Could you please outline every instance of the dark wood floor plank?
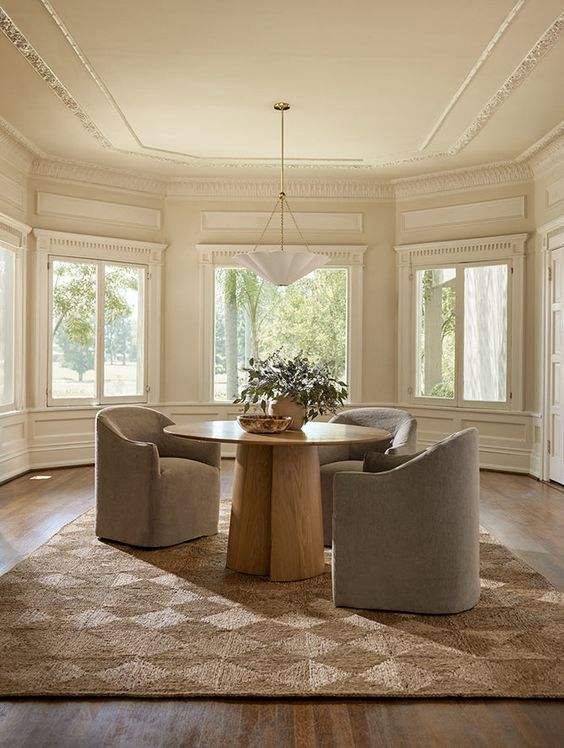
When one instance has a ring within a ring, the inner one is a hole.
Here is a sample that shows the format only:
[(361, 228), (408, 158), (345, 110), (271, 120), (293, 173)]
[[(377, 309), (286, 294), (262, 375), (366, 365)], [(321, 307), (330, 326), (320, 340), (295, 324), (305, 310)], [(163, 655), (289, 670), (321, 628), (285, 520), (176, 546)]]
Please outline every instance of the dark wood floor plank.
[[(561, 702), (536, 700), (296, 700), (244, 700), (240, 701), (188, 700), (15, 700), (0, 702), (0, 746), (15, 748), (54, 746), (58, 748), (140, 748), (158, 746), (236, 746), (272, 748), (323, 746), (407, 746), (494, 746), (498, 748), (521, 746), (561, 746), (564, 732), (564, 708)], [(481, 521), (503, 544), (564, 590), (564, 491), (524, 476), (485, 472), (481, 475)], [(0, 570), (5, 571), (49, 539), (53, 534), (93, 505), (93, 468), (81, 467), (38, 472), (52, 477), (47, 481), (33, 480), (32, 473), (0, 486)], [(222, 496), (230, 495), (234, 461), (224, 461), (222, 475)]]

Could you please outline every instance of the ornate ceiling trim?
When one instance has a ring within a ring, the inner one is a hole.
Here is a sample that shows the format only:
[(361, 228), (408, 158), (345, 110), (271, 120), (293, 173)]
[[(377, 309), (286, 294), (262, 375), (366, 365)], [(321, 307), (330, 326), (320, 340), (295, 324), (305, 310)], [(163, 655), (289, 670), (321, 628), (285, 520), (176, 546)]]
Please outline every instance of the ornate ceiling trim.
[(529, 164), (535, 176), (539, 176), (556, 166), (564, 163), (564, 121), (561, 121), (555, 128), (517, 157), (516, 161), (521, 162), (525, 161)]
[(47, 156), (28, 140), (7, 121), (0, 117), (0, 157), (9, 162), (19, 170), (27, 173), (36, 157), (45, 157)]
[(68, 88), (56, 75), (3, 9), (0, 6), (0, 29), (8, 39), (25, 59), (39, 76), (53, 91), (72, 114), (79, 119), (85, 130), (105, 148), (111, 148), (112, 144), (103, 134), (74, 97)]
[(495, 47), (505, 32), (519, 13), (527, 0), (518, 0), (501, 24), (491, 39), (478, 58), (468, 74), (455, 93), (437, 120), (419, 148), (421, 152), (429, 145), (460, 98), (466, 90), (482, 66), (491, 55)]
[(463, 149), (474, 139), (490, 120), (497, 110), (511, 94), (518, 87), (526, 80), (542, 59), (554, 46), (558, 40), (564, 28), (564, 11), (555, 20), (546, 30), (498, 90), (485, 105), (472, 123), (449, 150), (449, 155), (455, 155)]
[[(217, 160), (180, 154), (162, 149), (149, 148), (143, 145), (127, 121), (126, 117), (103, 81), (94, 69), (48, 0), (40, 0), (43, 6), (99, 89), (120, 115), (141, 151), (122, 149), (113, 145), (80, 105), (66, 86), (55, 74), (2, 8), (0, 8), (0, 29), (38, 74), (56, 94), (70, 112), (80, 120), (84, 128), (103, 147), (125, 155), (152, 159), (187, 166), (204, 164), (211, 167), (255, 168), (259, 166), (274, 168), (278, 166), (277, 159), (225, 159)], [(406, 163), (414, 163), (440, 157), (447, 158), (457, 154), (475, 138), (510, 94), (527, 78), (547, 52), (552, 48), (558, 39), (564, 26), (564, 12), (549, 27), (497, 92), (489, 100), (474, 120), (453, 145), (445, 151), (426, 154), (421, 153), (394, 160), (383, 160), (372, 163), (362, 163), (358, 160), (332, 159), (321, 159), (288, 160), (288, 168), (314, 169), (324, 165), (340, 170), (365, 171), (379, 167), (390, 167)], [(517, 2), (482, 54), (488, 56), (502, 34), (522, 7), (522, 3)], [(481, 65), (480, 58), (475, 65), (476, 71)], [(447, 107), (445, 117), (452, 107)]]
[(408, 199), (418, 196), (436, 193), (475, 189), (486, 186), (497, 186), (507, 184), (516, 184), (531, 181), (534, 176), (528, 163), (516, 163), (512, 161), (506, 161), (453, 170), (448, 170), (425, 175), (421, 175), (392, 180), (396, 199)]

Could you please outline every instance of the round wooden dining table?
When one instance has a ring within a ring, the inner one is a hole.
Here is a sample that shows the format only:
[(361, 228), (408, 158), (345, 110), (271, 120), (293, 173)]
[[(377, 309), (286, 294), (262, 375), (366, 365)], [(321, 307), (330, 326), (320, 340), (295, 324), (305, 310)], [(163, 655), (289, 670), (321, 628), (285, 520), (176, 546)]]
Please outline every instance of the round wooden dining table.
[(324, 572), (324, 556), (319, 454), (318, 446), (330, 446), (383, 440), (390, 437), (388, 431), (360, 426), (321, 422), (309, 422), (300, 430), (290, 430), (277, 434), (253, 434), (245, 432), (236, 421), (204, 421), (183, 425), (169, 425), (163, 431), (174, 436), (204, 441), (235, 443), (237, 447), (227, 557), (227, 567), (242, 573), (267, 576), (273, 581), (296, 581), (316, 576)]

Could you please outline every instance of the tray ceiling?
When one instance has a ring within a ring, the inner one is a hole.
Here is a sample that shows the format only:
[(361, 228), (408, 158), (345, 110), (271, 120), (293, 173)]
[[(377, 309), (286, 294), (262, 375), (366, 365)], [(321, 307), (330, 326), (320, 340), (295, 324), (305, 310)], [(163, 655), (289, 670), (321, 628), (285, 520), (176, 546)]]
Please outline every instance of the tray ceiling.
[(341, 172), (398, 176), (515, 158), (563, 121), (564, 17), (562, 0), (415, 0), (289, 1), (282, 5), (255, 0), (216, 0), (157, 2), (146, 0), (98, 0), (95, 4), (73, 0), (0, 0), (0, 115), (42, 151), (53, 156), (160, 174), (215, 174), (245, 167), (245, 173), (263, 173), (277, 165), (279, 120), (270, 105), (282, 97), (293, 104), (287, 116), (287, 152), (291, 166), (325, 174)]

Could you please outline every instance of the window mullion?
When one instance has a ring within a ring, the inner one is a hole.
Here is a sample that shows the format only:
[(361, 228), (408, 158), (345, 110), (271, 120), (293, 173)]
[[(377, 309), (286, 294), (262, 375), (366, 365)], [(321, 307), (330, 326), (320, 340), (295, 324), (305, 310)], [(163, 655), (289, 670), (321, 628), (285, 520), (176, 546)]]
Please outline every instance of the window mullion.
[(105, 311), (104, 307), (105, 291), (105, 266), (103, 262), (97, 262), (97, 302), (96, 325), (96, 404), (103, 402), (104, 384), (104, 339)]
[(457, 265), (456, 270), (456, 279), (455, 318), (455, 403), (459, 407), (463, 404), (464, 396), (463, 388), (464, 384), (464, 271), (465, 265)]

